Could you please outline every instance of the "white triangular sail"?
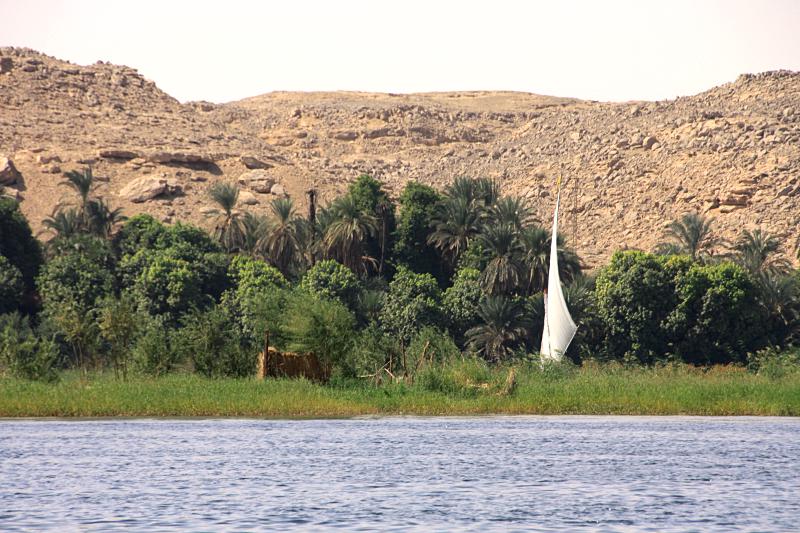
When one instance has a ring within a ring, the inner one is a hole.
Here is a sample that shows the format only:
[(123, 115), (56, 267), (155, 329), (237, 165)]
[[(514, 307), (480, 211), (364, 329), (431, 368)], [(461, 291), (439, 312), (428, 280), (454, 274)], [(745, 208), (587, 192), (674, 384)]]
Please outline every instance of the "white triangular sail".
[(541, 356), (543, 360), (561, 360), (576, 332), (577, 328), (570, 314), (565, 301), (560, 280), (557, 253), (558, 248), (557, 239), (558, 215), (560, 200), (560, 190), (558, 191), (553, 223), (549, 266), (548, 283), (544, 301), (545, 313), (541, 349)]

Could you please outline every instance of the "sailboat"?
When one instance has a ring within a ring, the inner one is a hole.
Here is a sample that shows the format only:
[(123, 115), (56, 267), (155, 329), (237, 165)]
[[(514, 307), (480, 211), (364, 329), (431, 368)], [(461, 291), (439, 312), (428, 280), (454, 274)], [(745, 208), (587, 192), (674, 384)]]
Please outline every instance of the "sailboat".
[(540, 352), (542, 361), (560, 361), (563, 357), (576, 332), (577, 327), (572, 318), (567, 307), (562, 288), (559, 275), (557, 233), (561, 178), (559, 177), (557, 188), (558, 188), (553, 221), (547, 290), (544, 299), (545, 312), (541, 347)]

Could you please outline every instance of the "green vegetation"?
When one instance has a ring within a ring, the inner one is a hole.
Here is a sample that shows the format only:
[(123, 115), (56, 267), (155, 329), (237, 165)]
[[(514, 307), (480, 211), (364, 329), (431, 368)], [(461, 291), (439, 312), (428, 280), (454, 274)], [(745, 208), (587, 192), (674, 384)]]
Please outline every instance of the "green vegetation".
[[(53, 238), (40, 245), (13, 200), (0, 200), (0, 398), (5, 413), (163, 414), (342, 415), (377, 412), (452, 413), (512, 412), (661, 413), (797, 413), (797, 356), (794, 348), (800, 328), (800, 274), (777, 255), (779, 241), (759, 231), (746, 232), (731, 246), (714, 237), (713, 220), (689, 213), (673, 223), (655, 253), (620, 251), (592, 277), (583, 276), (581, 260), (560, 234), (557, 238), (560, 271), (568, 304), (579, 329), (562, 368), (537, 366), (551, 235), (533, 216), (533, 207), (522, 198), (503, 196), (495, 180), (457, 178), (442, 193), (410, 181), (395, 205), (378, 180), (361, 175), (346, 193), (306, 219), (297, 214), (291, 199), (275, 199), (264, 216), (241, 209), (237, 185), (220, 181), (209, 189), (218, 210), (209, 217), (209, 231), (186, 224), (164, 225), (144, 214), (127, 219), (93, 194), (94, 178), (90, 170), (67, 173), (65, 183), (75, 194), (75, 202), (61, 206), (45, 223)], [(259, 354), (266, 344), (282, 352), (314, 353), (327, 384), (279, 381), (253, 382)], [(282, 394), (299, 399), (280, 408)], [(135, 404), (136, 389), (151, 403)], [(101, 401), (95, 391), (106, 391), (111, 397)], [(301, 394), (309, 394), (305, 411)], [(173, 386), (189, 396), (168, 391)]]
[(777, 375), (756, 374), (732, 367), (703, 369), (671, 364), (649, 367), (623, 367), (618, 365), (573, 367), (569, 365), (541, 368), (537, 365), (491, 366), (476, 360), (467, 360), (442, 367), (430, 366), (412, 383), (397, 383), (378, 386), (362, 381), (333, 382), (326, 386), (304, 380), (208, 378), (195, 374), (172, 374), (158, 378), (136, 377), (125, 381), (114, 378), (113, 374), (96, 374), (86, 379), (69, 372), (55, 385), (12, 378), (0, 378), (0, 416), (84, 416), (220, 416), (293, 418), (373, 415), (589, 414), (594, 415), (765, 415), (800, 416), (800, 373)]

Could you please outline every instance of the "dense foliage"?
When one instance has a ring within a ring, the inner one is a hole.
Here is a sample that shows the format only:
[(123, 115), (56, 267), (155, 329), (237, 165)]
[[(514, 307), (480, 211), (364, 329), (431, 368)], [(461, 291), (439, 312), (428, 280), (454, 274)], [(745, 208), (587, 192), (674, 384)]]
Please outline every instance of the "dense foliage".
[[(282, 351), (313, 352), (331, 377), (421, 380), (434, 390), (448, 386), (424, 368), (466, 355), (489, 363), (537, 359), (544, 310), (542, 292), (547, 283), (551, 234), (535, 220), (532, 207), (524, 199), (502, 195), (497, 181), (457, 178), (441, 193), (421, 183), (408, 182), (396, 206), (379, 181), (361, 175), (342, 196), (305, 218), (298, 215), (291, 199), (273, 200), (264, 216), (238, 206), (238, 186), (221, 181), (209, 190), (219, 208), (209, 219), (209, 231), (187, 224), (164, 225), (146, 214), (126, 218), (93, 194), (93, 176), (87, 171), (67, 174), (65, 184), (77, 193), (74, 204), (63, 206), (44, 222), (53, 236), (42, 246), (32, 236), (30, 227), (13, 202), (0, 201), (0, 369), (31, 379), (54, 379), (59, 368), (112, 369), (122, 378), (133, 372), (155, 375), (188, 370), (208, 376), (249, 376), (255, 373), (257, 354), (267, 344)], [(800, 332), (800, 275), (776, 255), (781, 243), (760, 231), (744, 232), (728, 254), (714, 234), (712, 220), (690, 213), (669, 225), (666, 241), (653, 252), (619, 251), (593, 278), (582, 276), (581, 260), (559, 234), (557, 247), (565, 297), (579, 330), (566, 355), (575, 362), (599, 359), (651, 365), (671, 358), (698, 365), (734, 363), (770, 368), (764, 349), (793, 346)]]

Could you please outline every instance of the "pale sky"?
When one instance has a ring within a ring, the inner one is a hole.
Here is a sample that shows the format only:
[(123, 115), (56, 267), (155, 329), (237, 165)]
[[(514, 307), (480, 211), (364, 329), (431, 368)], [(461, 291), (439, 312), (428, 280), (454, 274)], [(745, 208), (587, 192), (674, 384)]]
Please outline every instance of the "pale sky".
[(277, 90), (352, 90), (386, 92), (410, 92), (467, 90), (512, 90), (599, 100), (662, 99), (693, 94), (734, 79), (741, 73), (778, 69), (800, 70), (800, 0), (732, 0), (530, 1), (342, 0), (226, 1), (0, 0), (0, 46), (26, 46), (74, 63), (87, 64), (100, 60), (132, 66), (178, 100), (206, 100), (224, 102)]

